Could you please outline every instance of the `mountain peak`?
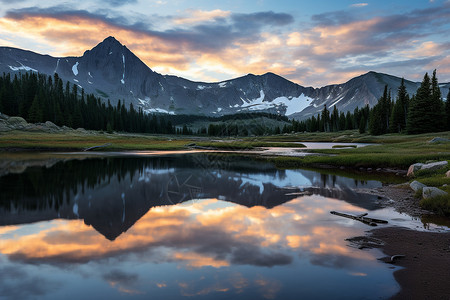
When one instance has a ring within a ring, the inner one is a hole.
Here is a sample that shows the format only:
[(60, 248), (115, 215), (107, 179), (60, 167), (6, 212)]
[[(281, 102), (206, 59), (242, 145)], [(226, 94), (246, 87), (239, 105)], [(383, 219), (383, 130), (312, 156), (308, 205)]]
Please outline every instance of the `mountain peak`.
[(123, 46), (115, 37), (111, 36), (110, 36), (106, 38), (99, 44), (105, 44), (114, 45), (114, 44), (116, 45)]

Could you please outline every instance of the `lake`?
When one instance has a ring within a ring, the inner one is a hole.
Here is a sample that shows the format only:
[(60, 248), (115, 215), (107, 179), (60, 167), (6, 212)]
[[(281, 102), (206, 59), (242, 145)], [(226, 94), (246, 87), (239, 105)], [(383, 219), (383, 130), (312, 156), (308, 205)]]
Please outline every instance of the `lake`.
[(355, 189), (380, 187), (383, 183), (373, 180), (363, 180), (306, 170), (281, 170), (264, 161), (255, 161), (245, 156), (205, 153), (180, 153), (176, 154), (159, 153), (99, 154), (88, 155), (56, 154), (50, 159), (31, 155), (25, 164), (3, 163), (0, 181), (0, 296), (13, 299), (41, 298), (50, 299), (125, 299), (301, 299), (381, 299), (394, 295), (399, 288), (393, 277), (392, 266), (376, 261), (382, 254), (377, 250), (359, 250), (345, 239), (361, 235), (373, 227), (330, 214), (332, 210), (355, 214), (364, 213), (411, 227), (424, 227), (421, 222), (385, 207), (385, 200), (373, 195), (357, 193)]

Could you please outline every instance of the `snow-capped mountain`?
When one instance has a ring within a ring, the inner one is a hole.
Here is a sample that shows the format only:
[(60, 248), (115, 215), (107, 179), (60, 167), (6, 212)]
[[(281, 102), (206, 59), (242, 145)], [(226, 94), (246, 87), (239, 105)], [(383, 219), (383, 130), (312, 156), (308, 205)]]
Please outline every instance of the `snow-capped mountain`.
[[(64, 80), (78, 85), (88, 93), (92, 93), (114, 104), (120, 99), (128, 106), (130, 102), (136, 107), (141, 107), (147, 112), (178, 114), (222, 115), (250, 111), (267, 111), (301, 119), (309, 117), (320, 112), (325, 104), (329, 108), (335, 106), (341, 111), (352, 111), (357, 107), (376, 104), (378, 98), (382, 95), (385, 84), (389, 86), (394, 96), (401, 82), (400, 78), (384, 74), (371, 72), (352, 79), (344, 84), (331, 85), (320, 88), (304, 87), (272, 73), (261, 75), (250, 75), (215, 83), (195, 82), (179, 77), (155, 73), (126, 47), (112, 37), (108, 37), (94, 48), (85, 52), (82, 57), (53, 57), (19, 49), (0, 46), (0, 73), (37, 72), (52, 75), (56, 72)], [(412, 94), (418, 89), (419, 83), (406, 81), (408, 92)], [(450, 83), (440, 85), (444, 96), (446, 97)]]

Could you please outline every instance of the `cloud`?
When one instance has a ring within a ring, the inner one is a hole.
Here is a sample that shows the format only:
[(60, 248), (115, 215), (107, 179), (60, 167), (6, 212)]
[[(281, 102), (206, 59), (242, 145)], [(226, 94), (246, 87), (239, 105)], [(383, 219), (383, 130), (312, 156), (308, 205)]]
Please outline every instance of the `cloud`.
[(0, 268), (0, 296), (12, 299), (25, 299), (33, 297), (44, 297), (46, 294), (54, 291), (61, 287), (61, 283), (45, 278), (36, 274), (32, 274), (29, 269), (23, 268), (22, 266), (12, 265), (5, 265), (3, 262)]
[(218, 9), (210, 11), (198, 10), (188, 10), (185, 15), (173, 18), (176, 24), (187, 24), (198, 23), (208, 21), (213, 21), (221, 18), (225, 18), (229, 16), (230, 15), (230, 11), (225, 11)]
[(243, 28), (240, 26), (245, 26), (249, 24), (260, 24), (260, 26), (282, 26), (290, 24), (294, 22), (294, 19), (292, 15), (284, 13), (275, 13), (271, 11), (266, 12), (262, 12), (247, 14), (233, 14), (232, 17), (236, 27)]
[[(126, 17), (109, 10), (96, 11), (76, 10), (60, 6), (41, 9), (36, 7), (9, 11), (0, 22), (0, 32), (14, 36), (20, 35), (24, 40), (34, 40), (36, 44), (49, 44), (54, 46), (53, 55), (79, 55), (109, 35), (115, 36), (155, 71), (173, 74), (195, 80), (220, 81), (250, 73), (259, 74), (274, 72), (303, 85), (321, 86), (332, 83), (342, 83), (354, 76), (372, 70), (400, 76), (422, 76), (433, 61), (437, 63), (449, 55), (449, 50), (444, 47), (449, 41), (447, 36), (450, 2), (428, 8), (387, 15), (356, 14), (350, 10), (336, 11), (311, 16), (310, 25), (301, 24), (293, 30), (296, 21), (291, 14), (277, 13), (271, 11), (240, 14), (222, 10), (197, 10), (187, 11), (175, 16), (138, 16), (134, 18)], [(406, 67), (401, 71), (395, 63), (412, 59), (411, 55), (421, 53), (422, 45), (427, 47), (418, 58), (422, 65)], [(426, 62), (425, 54), (440, 50)], [(446, 72), (441, 75), (448, 80), (450, 73)]]
[(352, 7), (356, 7), (356, 8), (368, 6), (368, 3), (356, 3), (349, 6)]
[(108, 5), (113, 6), (122, 6), (128, 4), (134, 4), (138, 2), (137, 0), (102, 0), (102, 2)]

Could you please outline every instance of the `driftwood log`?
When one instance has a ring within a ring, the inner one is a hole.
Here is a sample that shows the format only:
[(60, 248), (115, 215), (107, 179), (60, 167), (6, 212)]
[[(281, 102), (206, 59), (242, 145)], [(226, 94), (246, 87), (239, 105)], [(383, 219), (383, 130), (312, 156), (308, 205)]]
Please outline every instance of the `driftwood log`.
[(335, 215), (348, 218), (359, 221), (365, 224), (372, 226), (377, 226), (377, 224), (386, 224), (389, 222), (384, 220), (366, 217), (364, 217), (368, 214), (366, 213), (359, 215), (354, 215), (343, 213), (338, 212), (334, 211), (329, 212), (334, 215)]

